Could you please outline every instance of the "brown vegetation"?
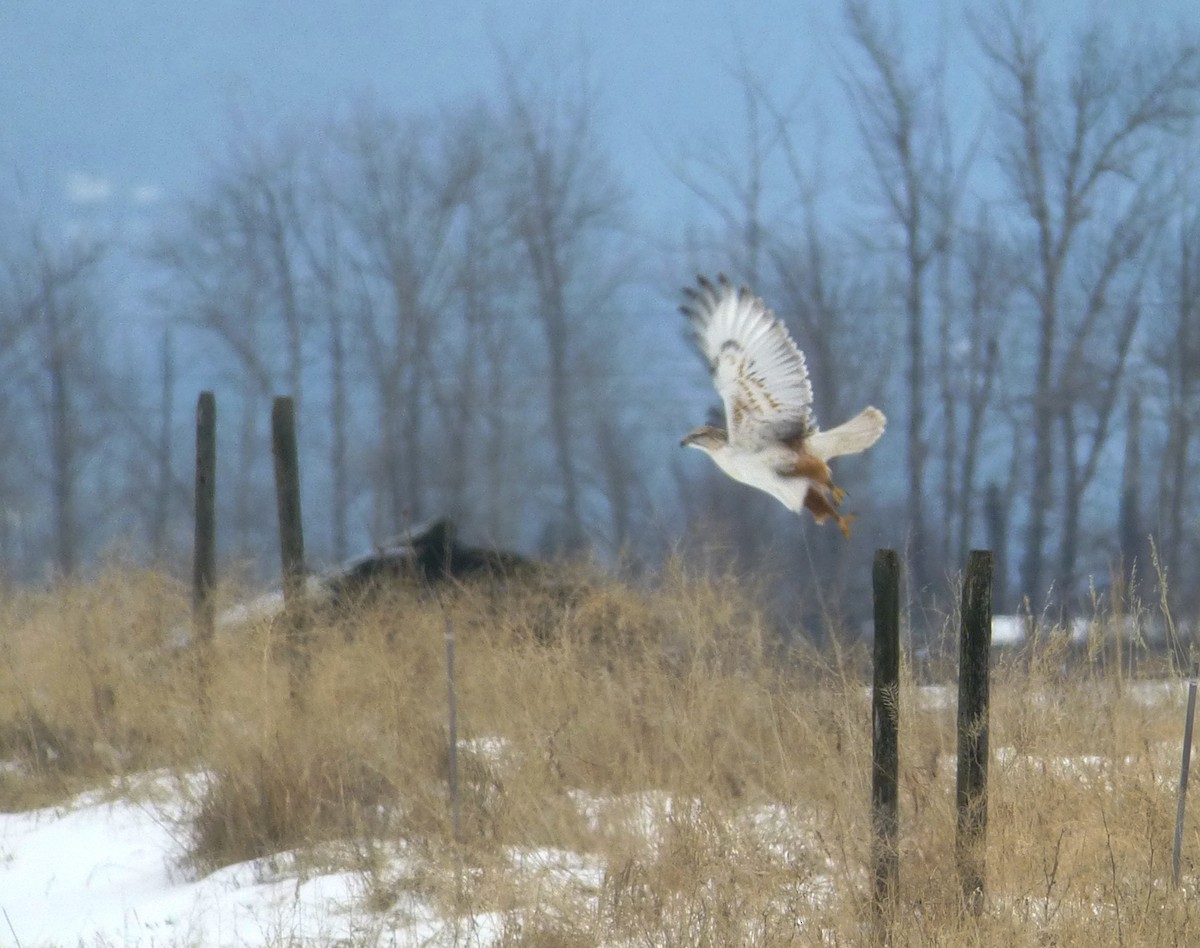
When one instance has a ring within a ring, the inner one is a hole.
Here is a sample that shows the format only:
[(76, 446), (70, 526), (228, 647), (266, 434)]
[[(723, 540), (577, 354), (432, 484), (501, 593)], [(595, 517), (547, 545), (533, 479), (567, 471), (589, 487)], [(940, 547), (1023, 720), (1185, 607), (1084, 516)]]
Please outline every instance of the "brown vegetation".
[[(509, 945), (861, 945), (869, 934), (869, 709), (863, 655), (776, 648), (774, 632), (738, 582), (692, 578), (673, 568), (648, 589), (582, 572), (565, 583), (512, 589), (503, 599), (466, 587), (436, 598), (398, 591), (338, 619), (313, 615), (313, 651), (303, 702), (291, 700), (280, 623), (267, 620), (217, 637), (208, 710), (201, 711), (191, 655), (166, 648), (167, 630), (186, 620), (186, 591), (156, 575), (121, 571), (47, 592), (5, 592), (0, 607), (0, 807), (67, 799), (75, 789), (158, 768), (173, 775), (187, 802), (182, 830), (193, 872), (287, 850), (313, 868), (333, 864), (362, 873), (364, 907), (399, 914), (414, 895), (438, 905), (449, 918), (501, 912)], [(1200, 822), (1188, 820), (1182, 893), (1169, 884), (1183, 690), (1085, 665), (1064, 678), (1057, 655), (1007, 662), (994, 677), (987, 908), (979, 920), (961, 914), (953, 857), (953, 695), (906, 681), (901, 694), (901, 888), (896, 944), (1182, 944), (1195, 936), (1194, 858), (1200, 850)], [(447, 783), (445, 636), (448, 626), (456, 634), (461, 828), (454, 838)]]

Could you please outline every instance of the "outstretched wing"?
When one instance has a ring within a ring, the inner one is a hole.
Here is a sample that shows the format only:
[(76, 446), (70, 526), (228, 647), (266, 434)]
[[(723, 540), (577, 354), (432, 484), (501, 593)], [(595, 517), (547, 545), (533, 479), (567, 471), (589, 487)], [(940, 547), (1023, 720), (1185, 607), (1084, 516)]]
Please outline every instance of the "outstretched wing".
[(781, 320), (746, 287), (735, 288), (722, 273), (716, 285), (701, 275), (697, 287), (684, 288), (687, 301), (681, 308), (690, 321), (697, 344), (713, 370), (715, 386), (723, 401), (730, 444), (749, 449), (774, 441), (810, 436), (817, 429), (812, 410), (812, 390), (803, 354), (795, 344)]

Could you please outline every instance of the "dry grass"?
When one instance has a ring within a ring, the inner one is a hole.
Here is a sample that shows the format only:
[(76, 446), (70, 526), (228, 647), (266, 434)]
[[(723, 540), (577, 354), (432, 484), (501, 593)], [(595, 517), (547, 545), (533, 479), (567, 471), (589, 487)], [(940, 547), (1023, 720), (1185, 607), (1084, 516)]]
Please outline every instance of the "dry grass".
[[(49, 593), (6, 593), (0, 604), (0, 760), (0, 806), (12, 809), (64, 797), (82, 786), (154, 768), (168, 768), (191, 801), (185, 831), (195, 871), (282, 851), (359, 871), (365, 908), (402, 915), (413, 898), (437, 904), (449, 918), (501, 912), (505, 945), (855, 945), (869, 941), (869, 709), (863, 655), (780, 654), (752, 596), (732, 581), (694, 578), (672, 568), (650, 591), (584, 573), (498, 595), (474, 588), (447, 592), (440, 601), (400, 590), (341, 617), (309, 615), (310, 659), (299, 702), (291, 695), (285, 624), (266, 620), (221, 635), (212, 656), (208, 703), (199, 701), (194, 655), (165, 648), (166, 631), (186, 621), (186, 591), (158, 576), (121, 571)], [(991, 800), (987, 858), (988, 905), (981, 919), (962, 914), (954, 865), (953, 695), (905, 682), (901, 692), (901, 887), (893, 937), (898, 945), (1130, 945), (1190, 943), (1198, 939), (1194, 857), (1200, 852), (1200, 820), (1188, 819), (1182, 893), (1169, 885), (1183, 691), (1141, 684), (1096, 662), (1063, 675), (1058, 655), (1043, 651), (1034, 661), (1009, 661), (993, 677)], [(461, 829), (455, 840), (448, 798), (446, 628), (457, 638)]]
[(183, 657), (163, 650), (164, 632), (186, 618), (186, 593), (175, 584), (153, 574), (114, 570), (90, 582), (63, 586), (50, 591), (5, 591), (0, 597), (0, 759), (20, 764), (0, 770), (0, 808), (10, 810), (59, 798), (103, 778), (177, 764), (187, 752), (190, 710), (183, 694), (191, 692), (193, 678)]

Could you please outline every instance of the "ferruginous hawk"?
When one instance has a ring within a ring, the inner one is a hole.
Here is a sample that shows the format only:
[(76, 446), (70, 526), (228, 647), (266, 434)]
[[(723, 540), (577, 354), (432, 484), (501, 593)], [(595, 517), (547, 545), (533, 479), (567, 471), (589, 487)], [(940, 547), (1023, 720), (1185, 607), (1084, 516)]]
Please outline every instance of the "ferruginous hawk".
[(833, 483), (828, 461), (834, 457), (862, 452), (874, 444), (885, 430), (886, 418), (877, 408), (867, 407), (849, 421), (827, 431), (819, 431), (812, 409), (812, 389), (804, 357), (780, 319), (746, 287), (736, 288), (721, 274), (716, 285), (701, 275), (698, 286), (684, 289), (687, 301), (680, 309), (689, 319), (698, 347), (711, 366), (715, 386), (724, 403), (726, 429), (705, 424), (685, 436), (681, 444), (705, 451), (728, 476), (770, 494), (796, 513), (807, 507), (819, 524), (832, 517), (848, 538), (853, 515), (842, 515), (837, 509), (846, 493)]

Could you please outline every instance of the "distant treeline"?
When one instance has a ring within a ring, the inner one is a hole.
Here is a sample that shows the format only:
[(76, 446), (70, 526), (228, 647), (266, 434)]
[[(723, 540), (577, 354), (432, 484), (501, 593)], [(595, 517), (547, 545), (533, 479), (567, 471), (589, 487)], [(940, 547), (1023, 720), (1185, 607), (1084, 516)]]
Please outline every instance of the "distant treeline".
[[(1198, 494), (1191, 480), (1200, 421), (1200, 181), (1196, 169), (1200, 49), (1184, 32), (1129, 41), (1096, 23), (1053, 37), (1027, 3), (972, 9), (956, 32), (960, 60), (914, 51), (874, 4), (845, 2), (837, 101), (791, 106), (801, 77), (733, 69), (745, 108), (680, 143), (653, 174), (691, 200), (691, 226), (654, 231), (643, 220), (605, 144), (602, 84), (573, 74), (546, 79), (502, 60), (498, 88), (476, 102), (413, 115), (360, 104), (331, 119), (300, 116), (262, 128), (236, 127), (189, 195), (162, 204), (149, 237), (134, 240), (58, 224), (7, 194), (0, 230), (0, 575), (13, 582), (79, 572), (109, 550), (179, 568), (190, 550), (192, 404), (201, 383), (218, 392), (218, 541), (224, 557), (270, 572), (274, 522), (267, 419), (272, 395), (291, 394), (298, 408), (309, 556), (339, 560), (431, 516), (452, 515), (468, 537), (543, 555), (589, 552), (640, 570), (677, 551), (694, 563), (758, 575), (781, 613), (797, 621), (834, 609), (849, 629), (868, 614), (869, 550), (884, 545), (904, 551), (910, 601), (935, 609), (972, 546), (995, 550), (998, 611), (1078, 609), (1109, 582), (1153, 602), (1164, 574), (1172, 604), (1190, 613), (1199, 607)], [(858, 521), (850, 543), (723, 479), (676, 444), (715, 405), (700, 360), (687, 354), (674, 291), (700, 269), (749, 283), (786, 320), (809, 359), (819, 421), (832, 425), (868, 401), (884, 407), (891, 425), (879, 449), (838, 469)], [(118, 273), (138, 272), (137, 305), (161, 331), (134, 341), (111, 305)], [(822, 115), (851, 116), (852, 149), (820, 148)]]

